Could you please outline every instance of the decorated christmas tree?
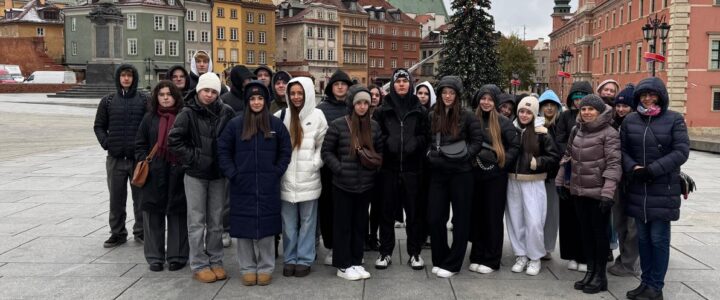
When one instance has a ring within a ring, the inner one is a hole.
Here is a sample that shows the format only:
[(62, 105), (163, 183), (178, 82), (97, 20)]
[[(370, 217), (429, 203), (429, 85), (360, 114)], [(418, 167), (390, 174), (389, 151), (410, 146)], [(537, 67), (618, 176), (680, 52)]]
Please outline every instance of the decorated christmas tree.
[(498, 66), (497, 43), (499, 35), (494, 32), (494, 19), (488, 12), (490, 8), (490, 0), (453, 0), (452, 7), (455, 13), (450, 19), (450, 28), (446, 34), (437, 79), (447, 75), (456, 75), (462, 78), (465, 90), (464, 101), (468, 101), (471, 95), (484, 84), (493, 83), (498, 84), (501, 77)]

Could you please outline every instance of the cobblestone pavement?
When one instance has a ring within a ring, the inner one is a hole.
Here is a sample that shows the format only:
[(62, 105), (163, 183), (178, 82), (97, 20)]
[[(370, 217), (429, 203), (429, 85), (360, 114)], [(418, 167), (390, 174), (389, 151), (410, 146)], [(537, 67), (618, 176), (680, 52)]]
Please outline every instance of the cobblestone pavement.
[[(133, 241), (112, 249), (102, 248), (102, 242), (109, 236), (107, 223), (108, 197), (105, 180), (104, 162), (105, 154), (97, 145), (92, 130), (94, 108), (84, 107), (98, 100), (53, 100), (53, 105), (42, 95), (0, 95), (0, 225), (0, 299), (29, 299), (48, 298), (71, 299), (215, 299), (238, 298), (327, 299), (501, 299), (623, 299), (626, 291), (638, 285), (638, 279), (609, 276), (609, 292), (593, 295), (586, 295), (572, 289), (572, 283), (582, 277), (582, 273), (567, 270), (557, 251), (550, 262), (544, 262), (542, 272), (535, 277), (509, 272), (514, 259), (506, 238), (502, 270), (488, 275), (467, 272), (467, 265), (452, 279), (438, 279), (427, 270), (413, 271), (403, 263), (407, 260), (403, 230), (396, 231), (399, 245), (393, 254), (393, 266), (380, 272), (370, 267), (378, 253), (367, 251), (365, 259), (372, 278), (364, 281), (350, 282), (337, 278), (333, 268), (317, 264), (306, 279), (281, 277), (282, 259), (278, 260), (273, 284), (266, 287), (243, 287), (240, 282), (234, 247), (225, 250), (225, 262), (229, 275), (227, 280), (210, 284), (194, 282), (188, 268), (173, 272), (150, 272), (144, 259), (141, 245)], [(680, 221), (673, 223), (670, 264), (665, 291), (666, 299), (720, 299), (720, 259), (717, 250), (720, 240), (720, 155), (692, 151), (690, 161), (682, 168), (697, 181), (700, 190), (683, 202)], [(132, 209), (128, 200), (128, 227), (132, 226)], [(426, 261), (430, 261), (429, 250), (422, 253)], [(323, 258), (326, 252), (321, 246), (318, 255)]]

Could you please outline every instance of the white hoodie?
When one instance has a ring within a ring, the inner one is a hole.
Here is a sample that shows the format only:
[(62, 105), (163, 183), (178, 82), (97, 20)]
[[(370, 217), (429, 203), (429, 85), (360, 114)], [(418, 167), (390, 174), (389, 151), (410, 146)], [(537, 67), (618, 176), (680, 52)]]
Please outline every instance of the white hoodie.
[[(287, 86), (286, 99), (289, 106), (293, 105), (289, 97), (290, 86), (295, 82), (299, 82), (305, 91), (305, 103), (299, 114), (299, 118), (303, 128), (303, 139), (299, 148), (293, 150), (290, 163), (281, 180), (281, 200), (293, 203), (319, 199), (322, 188), (319, 169), (324, 165), (321, 156), (321, 150), (325, 135), (328, 128), (328, 124), (321, 110), (316, 109), (315, 89), (312, 80), (307, 77), (297, 77), (290, 80)], [(285, 110), (283, 124), (290, 130), (291, 112), (288, 108), (275, 112), (275, 116), (279, 118)]]
[(198, 73), (196, 61), (196, 56), (201, 52), (205, 54), (209, 57), (209, 61), (207, 73), (212, 73), (213, 71), (213, 65), (212, 58), (209, 53), (203, 50), (198, 50), (193, 56), (190, 63), (190, 68), (192, 73), (198, 76), (202, 75)]
[(417, 91), (420, 86), (424, 86), (427, 87), (430, 92), (430, 103), (429, 107), (432, 108), (434, 104), (435, 104), (437, 99), (434, 88), (432, 86), (428, 81), (424, 81), (416, 86), (415, 89), (415, 95), (417, 95)]

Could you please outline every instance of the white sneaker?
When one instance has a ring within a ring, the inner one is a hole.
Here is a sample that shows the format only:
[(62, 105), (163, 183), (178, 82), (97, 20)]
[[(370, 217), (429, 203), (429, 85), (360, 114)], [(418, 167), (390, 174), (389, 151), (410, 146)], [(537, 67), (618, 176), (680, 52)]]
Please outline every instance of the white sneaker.
[(526, 274), (529, 275), (533, 276), (538, 275), (541, 269), (541, 261), (539, 260), (532, 260), (528, 263), (527, 267)]
[(392, 263), (391, 258), (389, 255), (381, 255), (375, 262), (375, 268), (378, 269), (385, 269)]
[(411, 256), (411, 257), (408, 262), (412, 269), (417, 270), (422, 270), (425, 266), (424, 261), (420, 255), (414, 255), (416, 256)]
[(352, 267), (350, 267), (346, 269), (338, 269), (336, 273), (337, 276), (344, 279), (352, 281), (358, 280), (362, 279), (362, 276)]
[(480, 273), (481, 274), (488, 274), (494, 272), (495, 270), (491, 268), (484, 265), (479, 265), (476, 272)]
[(471, 263), (469, 266), (469, 270), (472, 272), (478, 272), (478, 267), (479, 269), (480, 265), (475, 263)]
[(324, 260), (324, 264), (330, 266), (332, 265), (332, 261), (333, 261), (332, 257), (333, 253), (331, 248), (327, 254)]
[(574, 260), (569, 260), (568, 263), (567, 268), (570, 270), (577, 270), (578, 268), (578, 263)]
[(516, 263), (512, 266), (511, 271), (517, 273), (522, 272), (525, 268), (526, 267), (528, 262), (528, 258), (525, 256), (520, 256), (516, 257)]
[(438, 276), (436, 277), (445, 278), (449, 278), (455, 275), (458, 272), (452, 272), (439, 268), (436, 274)]
[(440, 269), (439, 267), (434, 267), (431, 269), (431, 273), (433, 274), (437, 274)]
[(399, 222), (396, 221), (394, 225), (395, 228), (401, 228), (405, 227), (405, 223)]
[(446, 226), (447, 230), (452, 231), (453, 231), (453, 226), (454, 226), (452, 222), (451, 221), (447, 223)]
[(578, 266), (577, 271), (582, 272), (587, 272), (587, 264), (578, 264)]
[(371, 274), (365, 270), (363, 266), (351, 266), (353, 267), (350, 267), (354, 269), (356, 273), (360, 274), (361, 278), (363, 279), (367, 279), (371, 277)]
[(232, 244), (232, 240), (228, 232), (224, 232), (222, 235), (222, 243), (224, 248), (227, 248), (231, 246)]

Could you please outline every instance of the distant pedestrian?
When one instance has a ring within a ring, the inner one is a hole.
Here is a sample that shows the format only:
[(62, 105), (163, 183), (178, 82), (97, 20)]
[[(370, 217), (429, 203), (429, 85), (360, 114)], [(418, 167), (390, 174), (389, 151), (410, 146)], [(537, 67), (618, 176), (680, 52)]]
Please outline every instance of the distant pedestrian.
[[(213, 63), (211, 57), (209, 53), (203, 50), (198, 50), (193, 56), (191, 60), (191, 67), (189, 77), (189, 88), (188, 92), (185, 96), (186, 107), (194, 99), (197, 94), (197, 90), (196, 87), (199, 81), (199, 77), (204, 74), (209, 73), (215, 74), (219, 78), (217, 74), (213, 73)], [(228, 90), (222, 83), (218, 94), (221, 95), (225, 94)]]
[[(106, 169), (109, 194), (109, 224), (111, 235), (104, 243), (105, 248), (113, 247), (126, 242), (128, 233), (125, 226), (127, 216), (126, 211), (127, 189), (128, 181), (132, 179), (136, 162), (135, 155), (135, 139), (139, 126), (146, 111), (147, 95), (136, 90), (140, 79), (137, 70), (131, 64), (121, 64), (115, 72), (115, 81), (116, 91), (102, 98), (98, 106), (94, 123), (94, 132), (102, 148), (107, 151)], [(141, 202), (137, 187), (131, 185), (134, 217), (133, 234), (137, 242), (144, 242), (142, 213), (140, 207)]]
[(274, 72), (273, 71), (269, 66), (265, 65), (261, 65), (255, 69), (254, 73), (257, 78), (257, 80), (261, 81), (269, 90), (273, 88), (271, 85)]
[(669, 260), (670, 250), (671, 222), (679, 219), (681, 200), (680, 168), (689, 158), (689, 140), (687, 126), (682, 115), (668, 108), (670, 101), (665, 84), (658, 77), (650, 77), (639, 82), (633, 93), (634, 104), (637, 112), (627, 116), (621, 127), (622, 164), (624, 172), (631, 173), (627, 188), (626, 211), (629, 216), (635, 217), (638, 234), (640, 259), (642, 273), (640, 286), (626, 294), (629, 299), (663, 299), (663, 288)]
[(251, 72), (243, 65), (235, 65), (230, 71), (230, 92), (220, 96), (220, 98), (224, 103), (232, 108), (236, 116), (244, 115), (245, 103), (243, 97), (244, 87), (250, 82), (255, 79), (255, 75)]
[(248, 286), (257, 284), (263, 286), (271, 283), (275, 264), (274, 236), (282, 232), (280, 189), (280, 180), (287, 168), (291, 157), (291, 142), (289, 133), (280, 120), (269, 113), (270, 93), (266, 86), (261, 81), (253, 81), (245, 87), (244, 96), (246, 107), (243, 115), (233, 118), (225, 128), (217, 143), (219, 165), (223, 173), (229, 180), (230, 212), (230, 235), (237, 240), (237, 258), (239, 263), (242, 283)]
[(503, 93), (498, 96), (498, 102), (497, 111), (507, 118), (512, 122), (516, 120), (516, 105), (515, 98), (512, 94)]
[(431, 111), (437, 101), (437, 97), (434, 90), (433, 86), (427, 81), (425, 81), (415, 86), (415, 95), (417, 96), (420, 103), (423, 106), (429, 111)]
[[(186, 265), (189, 253), (187, 221), (187, 207), (183, 180), (184, 176), (184, 171), (177, 157), (168, 150), (168, 136), (176, 118), (183, 105), (183, 99), (180, 91), (173, 82), (162, 80), (153, 89), (148, 111), (141, 122), (136, 139), (135, 155), (136, 161), (144, 160), (155, 146), (156, 152), (152, 160), (146, 182), (140, 190), (141, 208), (143, 212), (145, 241), (144, 246), (144, 254), (151, 271), (162, 271), (167, 260), (169, 271), (179, 270)], [(167, 228), (167, 244), (165, 240)]]

